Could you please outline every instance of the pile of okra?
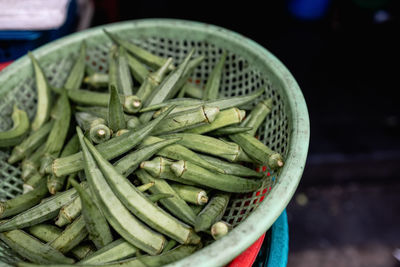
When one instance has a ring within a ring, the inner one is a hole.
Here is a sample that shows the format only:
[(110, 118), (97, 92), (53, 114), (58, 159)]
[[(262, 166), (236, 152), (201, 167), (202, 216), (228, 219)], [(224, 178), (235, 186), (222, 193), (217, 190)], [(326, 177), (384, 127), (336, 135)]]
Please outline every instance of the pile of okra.
[(232, 226), (221, 220), (232, 194), (252, 192), (260, 188), (264, 174), (255, 171), (251, 166), (266, 165), (273, 170), (284, 166), (282, 155), (273, 151), (255, 137), (255, 133), (271, 111), (273, 103), (271, 99), (263, 99), (254, 106), (254, 101), (258, 100), (266, 89), (260, 88), (245, 96), (220, 97), (220, 86), (227, 53), (223, 52), (211, 70), (203, 89), (189, 82), (189, 78), (205, 57), (194, 55), (194, 50), (190, 51), (182, 62), (173, 62), (173, 58), (163, 58), (153, 54), (114, 33), (104, 31), (113, 43), (108, 55), (109, 73), (97, 73), (85, 64), (86, 46), (84, 40), (62, 88), (51, 87), (39, 61), (30, 53), (37, 94), (37, 111), (31, 122), (26, 112), (15, 105), (12, 114), (13, 128), (0, 133), (0, 147), (12, 150), (8, 162), (21, 168), (24, 194), (0, 203), (0, 239), (24, 260), (19, 266), (53, 265), (160, 266), (183, 258), (227, 234)]

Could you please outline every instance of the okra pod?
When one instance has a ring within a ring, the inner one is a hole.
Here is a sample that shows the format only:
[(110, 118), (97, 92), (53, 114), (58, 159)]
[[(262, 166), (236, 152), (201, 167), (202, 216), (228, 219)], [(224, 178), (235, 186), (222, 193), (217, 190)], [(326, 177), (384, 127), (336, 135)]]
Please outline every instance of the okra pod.
[(260, 101), (254, 108), (251, 112), (251, 116), (243, 122), (243, 126), (250, 127), (253, 129), (247, 132), (248, 134), (254, 136), (257, 130), (270, 112), (271, 112), (272, 106), (272, 99), (267, 99)]
[(251, 192), (257, 189), (261, 186), (262, 182), (263, 181), (247, 179), (236, 176), (224, 174), (214, 173), (207, 170), (191, 162), (182, 160), (172, 164), (170, 167), (175, 173), (178, 177), (182, 177), (183, 179), (192, 181), (196, 183), (207, 187), (216, 189), (227, 192), (238, 193), (242, 193)]
[(204, 91), (204, 89), (200, 88), (197, 86), (189, 82), (186, 82), (184, 86), (184, 91), (186, 95), (191, 97), (199, 99), (203, 99)]
[(46, 138), (52, 127), (53, 121), (48, 121), (50, 122), (45, 123), (41, 128), (36, 131), (32, 132), (23, 142), (14, 147), (8, 160), (9, 163), (12, 164), (28, 156), (36, 149), (42, 144), (43, 144), (46, 139)]
[(229, 202), (230, 197), (230, 193), (222, 193), (222, 192), (214, 195), (211, 199), (207, 205), (200, 213), (196, 218), (195, 229), (196, 232), (209, 230), (213, 224), (221, 219), (224, 213)]
[(155, 203), (163, 199), (170, 198), (174, 197), (175, 196), (171, 194), (160, 193), (158, 194), (153, 194), (146, 197), (152, 202)]
[(164, 78), (168, 70), (168, 68), (172, 62), (172, 58), (169, 58), (162, 67), (160, 67), (157, 71), (153, 73), (149, 73), (148, 75), (143, 82), (138, 90), (137, 95), (141, 100), (142, 102), (146, 102), (147, 98), (148, 98), (156, 87), (160, 85), (160, 84)]
[(127, 55), (126, 51), (123, 47), (119, 47), (118, 59), (117, 63), (118, 69), (118, 78), (120, 90), (120, 93), (124, 95), (132, 95), (133, 93), (133, 82), (129, 67), (127, 60)]
[(6, 243), (11, 249), (30, 261), (39, 264), (46, 264), (61, 263), (70, 264), (75, 263), (73, 259), (65, 257), (62, 253), (49, 246), (46, 244), (44, 244), (37, 239), (33, 237), (21, 230), (11, 230), (13, 231), (4, 232), (0, 234), (0, 239)]
[(162, 140), (153, 144), (146, 146), (128, 154), (116, 162), (114, 165), (117, 171), (122, 175), (127, 176), (134, 172), (138, 167), (140, 163), (150, 158), (156, 153), (165, 147), (175, 143), (179, 140), (177, 139), (172, 139), (170, 140)]
[(29, 120), (27, 113), (23, 110), (17, 109), (19, 108), (15, 105), (14, 104), (13, 111), (11, 116), (13, 123), (13, 127), (10, 129), (6, 131), (0, 132), (0, 148), (3, 147), (9, 147), (17, 145), (15, 144), (20, 144), (25, 137), (29, 130), (30, 125)]
[(171, 186), (177, 193), (181, 198), (187, 202), (198, 205), (203, 205), (207, 203), (208, 201), (208, 197), (206, 191), (200, 188), (198, 188), (193, 186), (176, 184), (172, 184)]
[(37, 172), (40, 166), (40, 161), (45, 150), (45, 144), (42, 144), (39, 148), (34, 151), (31, 155), (23, 160), (21, 164), (21, 168), (22, 172), (21, 174), (21, 178), (25, 181)]
[(95, 245), (97, 249), (101, 248), (108, 244), (112, 242), (113, 238), (108, 224), (105, 218), (94, 202), (89, 194), (73, 179), (71, 179), (70, 182), (77, 191), (80, 197), (82, 208), (82, 215), (86, 224), (86, 227), (89, 234), (89, 238)]
[(219, 109), (214, 107), (204, 106), (200, 106), (202, 107), (192, 109), (184, 112), (176, 113), (172, 115), (167, 116), (162, 124), (160, 124), (154, 129), (152, 133), (156, 135), (174, 132), (186, 130), (203, 125), (207, 125), (212, 123), (216, 118), (219, 113)]
[(171, 239), (171, 241), (170, 239), (164, 248), (163, 253), (167, 252), (175, 247), (177, 243), (175, 240)]
[(121, 238), (116, 240), (100, 249), (78, 263), (80, 265), (91, 265), (104, 264), (110, 262), (112, 262), (134, 256), (137, 252), (139, 250), (128, 242)]
[(0, 232), (2, 232), (31, 226), (48, 220), (53, 218), (57, 215), (60, 208), (67, 203), (74, 199), (77, 195), (76, 189), (70, 189), (55, 195), (35, 206), (23, 212), (16, 215), (4, 223), (0, 225)]
[(272, 169), (278, 169), (284, 165), (284, 161), (282, 156), (278, 153), (273, 151), (268, 147), (260, 141), (251, 135), (246, 133), (242, 133), (238, 134), (230, 135), (230, 139), (231, 139), (241, 147), (256, 163), (261, 164), (267, 164), (268, 167)]
[(94, 73), (84, 78), (83, 82), (95, 88), (107, 87), (109, 82), (109, 76), (108, 74), (100, 73)]
[(175, 216), (188, 224), (193, 225), (195, 219), (195, 215), (192, 210), (183, 199), (181, 199), (166, 181), (162, 179), (155, 178), (143, 170), (139, 170), (135, 172), (137, 176), (142, 183), (154, 182), (156, 184), (148, 190), (153, 194), (165, 193), (166, 194), (173, 194), (174, 197), (160, 200), (160, 203), (167, 209)]
[(0, 202), (0, 218), (5, 218), (17, 214), (30, 208), (39, 203), (41, 199), (45, 197), (48, 193), (45, 181), (42, 181), (35, 189), (27, 193), (8, 200), (4, 202)]
[[(188, 64), (190, 59), (194, 52), (193, 49), (186, 57), (183, 62), (179, 65), (177, 69), (167, 76), (158, 87), (153, 90), (151, 95), (149, 96), (144, 104), (145, 107), (151, 105), (158, 104), (169, 98), (171, 98), (174, 94), (175, 88), (180, 81)], [(141, 114), (140, 119), (142, 123), (148, 122), (152, 118), (153, 112), (147, 112)]]
[(205, 206), (197, 205), (190, 205), (190, 206), (195, 214), (196, 214), (196, 216), (201, 212), (204, 207)]
[[(166, 59), (155, 55), (136, 45), (130, 42), (119, 37), (119, 36), (104, 29), (105, 34), (115, 43), (123, 47), (133, 55), (137, 58), (144, 62), (146, 64), (154, 68), (158, 68), (160, 67), (165, 63)], [(172, 64), (170, 67), (171, 70), (175, 68)]]
[[(97, 205), (102, 211), (110, 225), (128, 242), (152, 255), (160, 253), (165, 245), (165, 238), (161, 235), (152, 231), (142, 223), (136, 219), (122, 203), (114, 193), (108, 184), (103, 174), (97, 165), (96, 162), (88, 148), (88, 146), (92, 146), (83, 136), (83, 134), (78, 127), (77, 131), (82, 149), (85, 167), (85, 173), (91, 190), (95, 195), (94, 199)], [(95, 148), (90, 147), (94, 152)]]
[[(201, 158), (197, 154), (183, 146), (176, 144), (165, 147), (156, 153), (157, 155), (168, 158), (178, 160), (188, 160), (196, 162), (198, 165), (203, 167), (207, 169), (222, 173), (224, 173), (224, 170), (220, 168), (215, 166), (207, 161)], [(143, 140), (143, 141), (139, 146), (139, 148), (164, 140), (158, 137), (150, 136)]]
[(131, 56), (128, 52), (127, 54), (127, 59), (128, 65), (134, 78), (141, 84), (145, 79), (149, 73), (149, 70), (140, 62), (133, 56)]
[[(96, 146), (100, 153), (108, 160), (115, 158), (130, 150), (140, 143), (143, 139), (147, 137), (152, 130), (164, 119), (174, 107), (171, 107), (170, 111), (161, 117), (158, 118), (151, 121), (136, 131), (132, 131), (126, 134), (111, 139), (107, 141)], [(83, 169), (84, 164), (82, 160), (83, 158), (81, 152), (72, 155), (67, 157), (61, 158), (54, 160), (51, 169), (47, 171), (52, 173), (57, 176), (60, 176), (72, 173)]]
[(86, 238), (88, 231), (83, 216), (81, 216), (76, 219), (69, 225), (65, 229), (58, 237), (49, 243), (50, 246), (56, 249), (64, 254), (68, 252)]
[(211, 226), (211, 230), (210, 230), (212, 237), (216, 240), (217, 240), (228, 234), (232, 227), (231, 225), (223, 221), (218, 221)]
[(113, 132), (116, 132), (121, 129), (126, 129), (126, 122), (124, 116), (123, 107), (120, 101), (119, 93), (118, 92), (116, 87), (112, 85), (110, 85), (110, 89), (109, 87), (110, 93), (108, 117), (108, 123)]
[(172, 105), (176, 105), (177, 107), (182, 106), (186, 106), (197, 105), (199, 106), (203, 104), (205, 102), (204, 101), (196, 99), (188, 98), (177, 98), (173, 99), (170, 99), (158, 104), (157, 104), (142, 108), (139, 112), (144, 113), (142, 112), (155, 111), (159, 109), (164, 108), (165, 108)]
[(23, 187), (23, 194), (26, 194), (31, 191), (35, 189), (44, 182), (45, 184), (46, 182), (46, 177), (42, 176), (40, 173), (36, 172), (35, 174), (30, 177), (24, 182)]
[(50, 87), (47, 78), (44, 73), (39, 63), (36, 59), (31, 52), (28, 52), (28, 56), (30, 57), (34, 71), (35, 75), (36, 90), (37, 96), (37, 107), (35, 117), (32, 123), (31, 127), (33, 131), (35, 131), (42, 127), (47, 120), (49, 119), (51, 106), (52, 105)]
[(243, 177), (255, 177), (260, 178), (264, 176), (264, 174), (260, 172), (256, 172), (255, 170), (248, 168), (240, 164), (238, 164), (230, 162), (213, 157), (201, 154), (200, 157), (205, 160), (219, 167), (225, 171), (225, 174), (228, 174)]
[[(88, 113), (94, 116), (99, 117), (105, 120), (106, 122), (108, 119), (108, 105), (107, 107), (91, 106), (93, 107), (85, 106), (76, 106), (75, 109), (82, 112)], [(127, 123), (130, 119), (134, 118), (138, 120), (138, 118), (133, 115), (124, 114), (124, 117)]]
[(245, 116), (246, 112), (244, 110), (240, 110), (236, 108), (229, 108), (231, 109), (224, 110), (219, 113), (214, 120), (214, 121), (209, 124), (202, 125), (185, 131), (187, 132), (201, 134), (209, 132), (220, 128), (234, 124), (237, 124), (241, 122)]
[(210, 131), (210, 135), (217, 136), (222, 136), (234, 134), (238, 133), (242, 133), (247, 132), (253, 129), (253, 127), (247, 127), (232, 125), (234, 126), (229, 126), (217, 129), (211, 132)]
[(131, 119), (130, 117), (130, 119), (126, 121), (127, 128), (130, 129), (134, 129), (138, 128), (141, 124), (140, 120), (138, 120), (140, 119), (134, 116), (133, 115)]
[(203, 56), (199, 56), (189, 61), (189, 62), (186, 68), (185, 69), (181, 79), (180, 78), (176, 85), (176, 86), (174, 89), (171, 93), (169, 97), (170, 98), (174, 97), (178, 92), (187, 82), (189, 78), (192, 74), (195, 69), (201, 64), (205, 57)]
[(81, 200), (79, 196), (76, 196), (72, 201), (64, 205), (60, 210), (56, 219), (55, 223), (57, 226), (62, 227), (71, 223), (80, 215), (81, 215), (82, 207)]
[(200, 238), (188, 227), (178, 221), (168, 213), (167, 213), (154, 204), (132, 185), (129, 180), (120, 174), (113, 166), (113, 165), (103, 158), (100, 154), (90, 143), (85, 141), (88, 148), (97, 163), (108, 183), (118, 197), (129, 210), (148, 225), (159, 232), (168, 236), (183, 244), (196, 244), (200, 242)]
[(232, 162), (244, 161), (247, 162), (253, 162), (253, 160), (242, 150), (240, 146), (232, 142), (230, 142), (220, 139), (218, 139), (208, 136), (190, 133), (178, 133), (174, 134), (163, 135), (162, 138), (170, 139), (171, 138), (182, 138), (177, 143), (182, 145), (190, 149), (222, 158), (226, 159)]
[(112, 86), (116, 87), (118, 91), (122, 93), (122, 91), (120, 87), (118, 75), (118, 63), (117, 59), (118, 55), (118, 46), (114, 45), (113, 44), (109, 51), (108, 58), (108, 62), (109, 68), (108, 72), (109, 78), (109, 82), (108, 86), (109, 88)]
[(154, 187), (154, 182), (149, 182), (151, 183), (146, 183), (140, 186), (137, 186), (137, 189), (142, 192), (144, 192), (151, 188), (153, 185)]
[(72, 90), (79, 89), (82, 83), (83, 78), (85, 73), (85, 69), (86, 45), (85, 41), (82, 41), (79, 52), (79, 54), (70, 72), (64, 85), (65, 90)]
[[(71, 107), (65, 92), (60, 95), (55, 108), (55, 121), (51, 130), (48, 136), (45, 146), (45, 151), (42, 159), (41, 160), (41, 165), (39, 171), (42, 174), (44, 174), (46, 168), (50, 165), (54, 158), (58, 156), (63, 146), (68, 132), (71, 115)], [(71, 91), (77, 91), (75, 90), (68, 90)]]
[(217, 99), (218, 97), (222, 72), (224, 66), (227, 53), (225, 50), (222, 55), (212, 71), (208, 78), (207, 83), (206, 83), (204, 92), (203, 97), (204, 100), (210, 100)]
[(94, 116), (92, 114), (84, 112), (76, 112), (75, 115), (76, 121), (81, 128), (83, 129), (90, 139), (91, 140), (95, 143), (102, 143), (111, 138), (112, 131), (110, 129), (107, 125), (106, 121), (102, 118)]

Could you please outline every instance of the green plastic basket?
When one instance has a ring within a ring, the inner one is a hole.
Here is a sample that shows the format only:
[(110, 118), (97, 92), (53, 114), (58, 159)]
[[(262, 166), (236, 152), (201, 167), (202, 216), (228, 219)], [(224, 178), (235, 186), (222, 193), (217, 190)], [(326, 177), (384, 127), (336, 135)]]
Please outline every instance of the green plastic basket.
[[(309, 144), (309, 121), (307, 109), (301, 90), (292, 75), (280, 61), (260, 45), (234, 32), (212, 25), (188, 21), (164, 19), (147, 19), (111, 24), (91, 29), (70, 35), (41, 47), (33, 52), (43, 67), (52, 85), (56, 87), (62, 86), (76, 56), (82, 39), (87, 42), (87, 64), (99, 72), (107, 72), (107, 53), (112, 43), (103, 33), (103, 28), (119, 34), (146, 49), (161, 56), (174, 58), (175, 62), (180, 62), (191, 48), (196, 48), (196, 55), (205, 55), (206, 58), (191, 78), (202, 86), (205, 82), (209, 73), (225, 48), (228, 52), (220, 91), (226, 96), (233, 96), (249, 94), (260, 87), (265, 87), (265, 92), (255, 103), (262, 98), (271, 97), (274, 103), (272, 111), (258, 131), (257, 135), (262, 141), (274, 150), (283, 154), (285, 159), (285, 166), (278, 172), (273, 172), (259, 165), (260, 171), (266, 171), (266, 177), (262, 186), (258, 191), (248, 194), (234, 194), (223, 219), (234, 225), (234, 229), (225, 237), (202, 249), (191, 256), (174, 263), (170, 266), (220, 266), (226, 264), (243, 251), (267, 231), (288, 204), (301, 178), (305, 163)], [(10, 116), (14, 102), (28, 112), (31, 119), (35, 113), (36, 101), (33, 73), (29, 57), (23, 56), (0, 73), (0, 130), (5, 130), (11, 127), (12, 122)], [(22, 189), (19, 166), (9, 165), (6, 161), (10, 151), (0, 150), (0, 199), (9, 199), (21, 193)], [(0, 244), (0, 263), (12, 263), (17, 258), (4, 244)]]

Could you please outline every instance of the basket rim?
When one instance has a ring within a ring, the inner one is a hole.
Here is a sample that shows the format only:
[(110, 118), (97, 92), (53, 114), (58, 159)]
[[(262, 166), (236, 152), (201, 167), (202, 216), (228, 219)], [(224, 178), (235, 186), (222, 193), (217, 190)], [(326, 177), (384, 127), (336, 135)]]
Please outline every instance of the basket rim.
[[(167, 266), (220, 266), (225, 264), (245, 250), (270, 228), (286, 207), (296, 190), (302, 176), (307, 156), (310, 136), (309, 117), (306, 103), (300, 88), (295, 79), (283, 63), (264, 47), (252, 40), (240, 34), (219, 26), (200, 22), (178, 19), (153, 18), (147, 19), (132, 20), (102, 25), (69, 35), (35, 49), (33, 53), (39, 57), (76, 41), (96, 35), (105, 28), (109, 30), (157, 27), (173, 27), (184, 30), (193, 30), (216, 35), (253, 51), (259, 55), (259, 59), (272, 67), (273, 72), (283, 85), (287, 98), (287, 108), (290, 112), (289, 121), (291, 128), (289, 135), (289, 148), (284, 166), (279, 175), (286, 179), (279, 179), (270, 192), (260, 204), (247, 218), (231, 231), (228, 235), (195, 253), (179, 261), (173, 263)], [(30, 63), (26, 55), (11, 64), (0, 73), (0, 85), (10, 79), (17, 79), (14, 74), (21, 68)], [(0, 96), (7, 91), (5, 85), (0, 91)]]

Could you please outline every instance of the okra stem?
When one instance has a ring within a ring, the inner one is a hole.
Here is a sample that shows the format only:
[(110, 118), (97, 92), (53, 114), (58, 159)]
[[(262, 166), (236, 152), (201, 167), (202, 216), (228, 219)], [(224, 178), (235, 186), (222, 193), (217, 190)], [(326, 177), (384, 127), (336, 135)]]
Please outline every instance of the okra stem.
[(198, 205), (203, 205), (207, 203), (208, 201), (208, 197), (206, 191), (200, 188), (197, 188), (193, 186), (176, 184), (172, 184), (171, 186), (178, 194), (181, 198), (190, 203)]

